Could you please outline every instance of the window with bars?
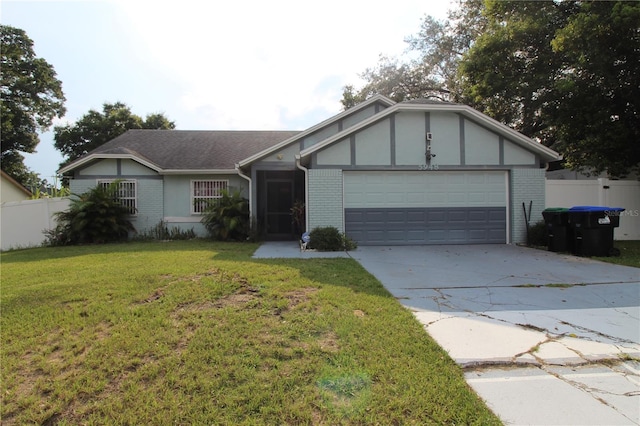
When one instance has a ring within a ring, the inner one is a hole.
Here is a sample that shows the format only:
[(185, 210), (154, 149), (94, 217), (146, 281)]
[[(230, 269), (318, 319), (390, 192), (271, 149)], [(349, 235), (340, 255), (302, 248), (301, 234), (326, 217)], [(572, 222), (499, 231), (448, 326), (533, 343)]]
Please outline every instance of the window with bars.
[(193, 180), (191, 183), (191, 188), (192, 214), (199, 214), (203, 213), (211, 202), (222, 197), (222, 191), (228, 189), (228, 180)]
[(136, 215), (137, 211), (137, 182), (134, 180), (99, 180), (98, 184), (106, 188), (113, 183), (117, 182), (116, 198), (123, 206), (127, 207), (131, 215)]

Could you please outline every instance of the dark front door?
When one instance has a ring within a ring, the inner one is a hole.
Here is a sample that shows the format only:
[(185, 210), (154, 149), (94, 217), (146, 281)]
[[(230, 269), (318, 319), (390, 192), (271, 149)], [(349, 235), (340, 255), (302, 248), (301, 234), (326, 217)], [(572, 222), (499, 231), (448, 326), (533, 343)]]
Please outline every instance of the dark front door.
[(267, 194), (266, 201), (266, 216), (267, 234), (272, 237), (290, 238), (293, 231), (292, 226), (291, 207), (293, 206), (294, 188), (294, 184), (293, 180), (277, 179), (279, 180), (266, 180), (266, 190)]

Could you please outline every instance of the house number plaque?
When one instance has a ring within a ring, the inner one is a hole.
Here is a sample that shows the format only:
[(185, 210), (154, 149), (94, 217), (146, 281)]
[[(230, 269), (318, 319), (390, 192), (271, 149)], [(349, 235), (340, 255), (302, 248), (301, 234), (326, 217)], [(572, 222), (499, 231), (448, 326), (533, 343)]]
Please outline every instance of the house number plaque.
[(420, 164), (422, 165), (418, 165), (418, 170), (423, 171), (434, 171), (439, 170), (439, 165), (437, 164)]

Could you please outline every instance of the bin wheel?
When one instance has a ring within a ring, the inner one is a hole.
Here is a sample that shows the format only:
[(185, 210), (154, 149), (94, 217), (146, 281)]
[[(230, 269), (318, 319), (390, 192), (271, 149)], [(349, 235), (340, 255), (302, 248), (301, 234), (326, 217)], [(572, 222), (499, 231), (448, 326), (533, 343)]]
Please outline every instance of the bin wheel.
[(611, 257), (619, 257), (621, 253), (619, 249), (614, 247), (613, 247), (609, 250), (608, 255)]

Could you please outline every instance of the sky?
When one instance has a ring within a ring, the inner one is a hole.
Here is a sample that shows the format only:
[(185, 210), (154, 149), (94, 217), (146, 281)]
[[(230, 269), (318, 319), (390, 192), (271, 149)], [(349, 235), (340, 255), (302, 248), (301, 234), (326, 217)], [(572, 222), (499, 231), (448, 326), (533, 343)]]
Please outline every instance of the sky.
[[(343, 87), (348, 84), (361, 85), (360, 73), (377, 64), (380, 55), (399, 56), (407, 49), (405, 38), (418, 33), (423, 17), (428, 15), (444, 19), (454, 0), (397, 0), (386, 3), (367, 0), (325, 0), (321, 2), (274, 0), (239, 0), (235, 1), (205, 0), (101, 0), (49, 1), (3, 0), (0, 6), (0, 23), (25, 30), (34, 43), (35, 53), (54, 67), (66, 97), (66, 116), (54, 121), (54, 125), (73, 123), (92, 109), (101, 111), (103, 103), (123, 102), (142, 118), (151, 113), (162, 113), (183, 130), (304, 130), (340, 112)], [(63, 157), (53, 146), (53, 129), (41, 134), (36, 154), (25, 154), (25, 164), (51, 183)]]

